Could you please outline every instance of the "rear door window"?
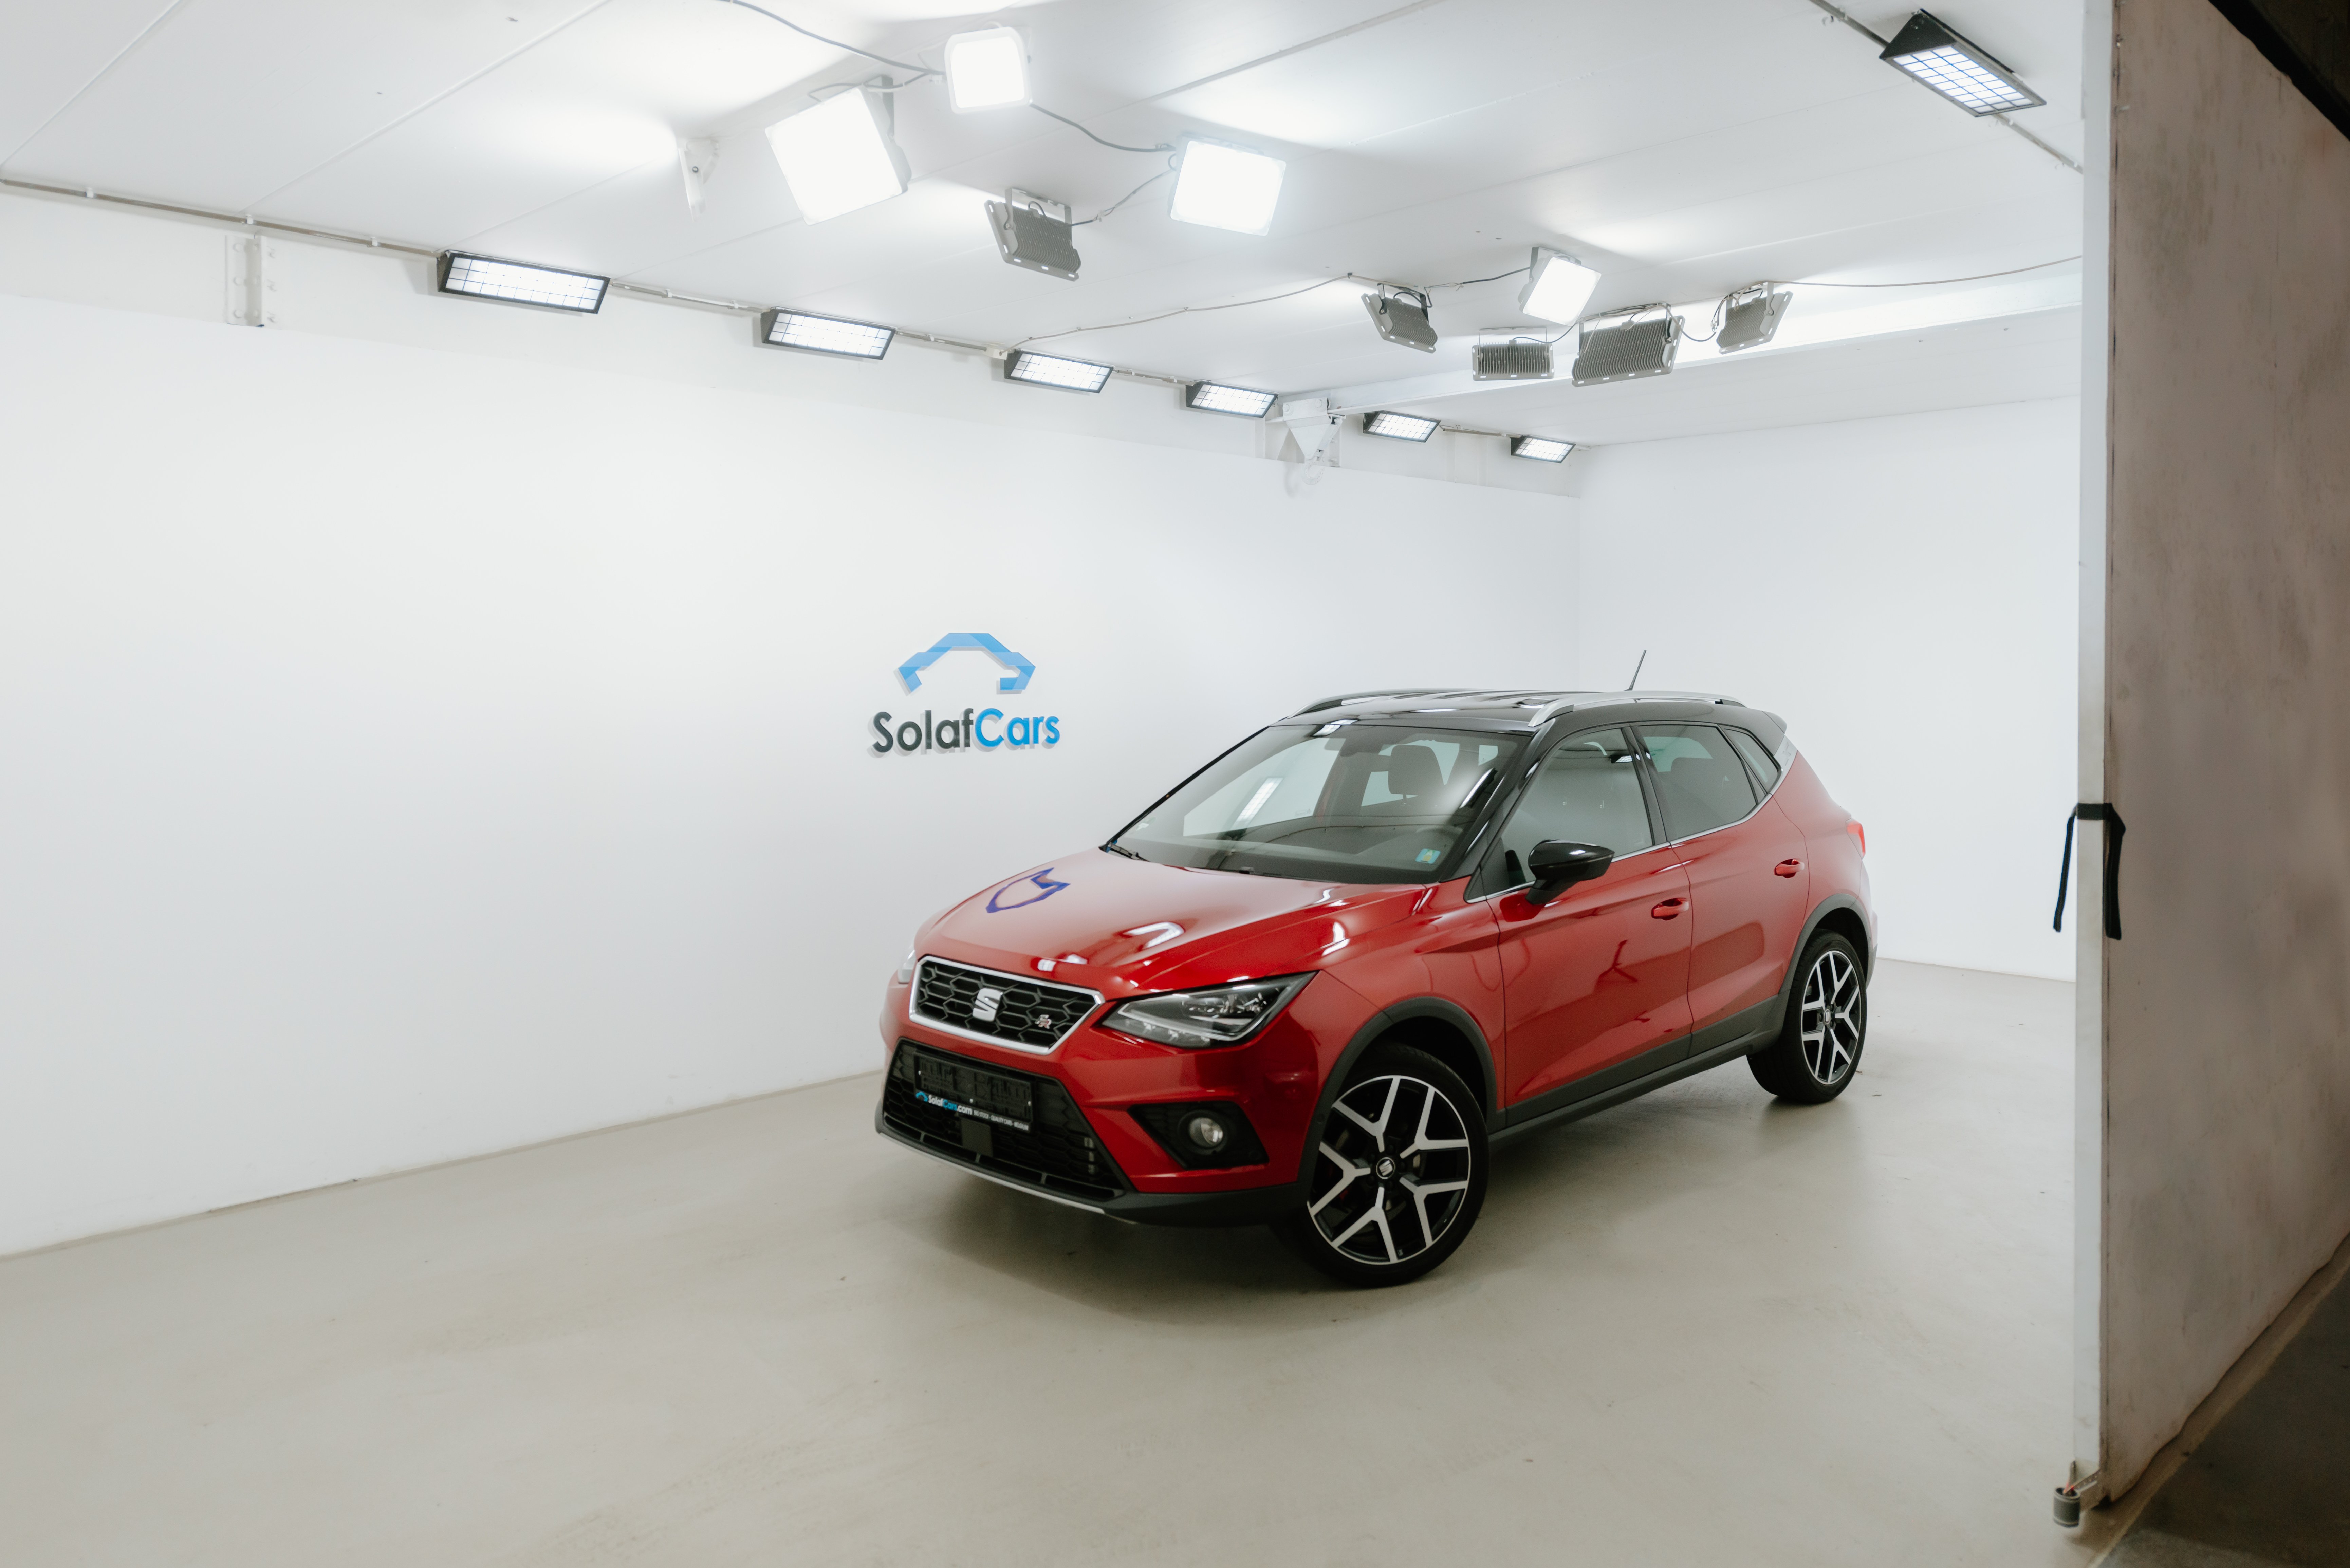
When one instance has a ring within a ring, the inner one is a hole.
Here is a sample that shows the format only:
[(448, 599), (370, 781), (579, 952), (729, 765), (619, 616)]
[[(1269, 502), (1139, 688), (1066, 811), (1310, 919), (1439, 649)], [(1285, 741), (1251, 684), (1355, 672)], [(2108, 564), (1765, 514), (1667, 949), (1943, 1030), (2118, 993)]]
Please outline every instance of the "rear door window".
[(1710, 725), (1643, 724), (1638, 727), (1653, 763), (1668, 836), (1678, 841), (1742, 820), (1756, 809), (1758, 800), (1746, 771), (1721, 730)]

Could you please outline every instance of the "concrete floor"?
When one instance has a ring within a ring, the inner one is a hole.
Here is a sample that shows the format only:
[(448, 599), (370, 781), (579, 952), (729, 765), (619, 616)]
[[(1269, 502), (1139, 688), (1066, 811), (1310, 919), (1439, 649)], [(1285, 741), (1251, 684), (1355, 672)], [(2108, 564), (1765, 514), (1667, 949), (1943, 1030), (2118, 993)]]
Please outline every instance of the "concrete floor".
[(1261, 1233), (1128, 1228), (1022, 1197), (881, 1142), (868, 1127), (876, 1081), (864, 1078), (0, 1262), (0, 1561), (14, 1565), (897, 1564), (1300, 1563), (2085, 1564), (2104, 1541), (2051, 1524), (2049, 1492), (2065, 1469), (2071, 991), (2057, 983), (1887, 963), (1862, 1077), (1830, 1107), (1779, 1107), (1736, 1064), (1502, 1152), (1480, 1227), (1458, 1256), (1423, 1282), (1377, 1293), (1330, 1287)]

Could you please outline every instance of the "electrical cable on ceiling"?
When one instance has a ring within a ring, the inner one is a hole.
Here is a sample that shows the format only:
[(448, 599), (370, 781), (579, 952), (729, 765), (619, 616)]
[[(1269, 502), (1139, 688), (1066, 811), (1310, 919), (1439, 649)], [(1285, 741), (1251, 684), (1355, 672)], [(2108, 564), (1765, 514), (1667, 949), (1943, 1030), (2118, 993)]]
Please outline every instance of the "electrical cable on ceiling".
[(899, 69), (916, 73), (913, 80), (942, 74), (930, 67), (900, 61), (818, 34), (746, 0), (719, 0), (755, 13), (813, 40)]
[(1075, 129), (1101, 145), (1115, 150), (1143, 154), (1173, 151), (1175, 148), (1173, 143), (1163, 143), (1146, 148), (1116, 143), (1099, 136), (1076, 120), (1058, 114), (1039, 105), (1032, 103), (1028, 106), (1050, 119)]
[(2082, 255), (2076, 255), (2002, 271), (1953, 278), (1891, 283), (1843, 283), (1803, 282), (1792, 283), (1790, 286), (1814, 288), (1892, 288), (1932, 286), (2002, 277), (2056, 266), (2081, 260)]
[(1071, 228), (1097, 223), (1109, 216), (1149, 186), (1175, 172), (1171, 166), (1149, 177), (1117, 201), (1087, 219), (1072, 223)]

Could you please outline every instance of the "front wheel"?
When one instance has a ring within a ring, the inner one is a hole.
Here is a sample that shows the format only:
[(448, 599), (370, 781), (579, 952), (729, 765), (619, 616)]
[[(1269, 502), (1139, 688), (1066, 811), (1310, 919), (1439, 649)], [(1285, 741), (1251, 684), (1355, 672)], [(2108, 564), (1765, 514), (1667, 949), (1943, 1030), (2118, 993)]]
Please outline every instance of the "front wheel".
[(1326, 1115), (1319, 1130), (1305, 1203), (1274, 1227), (1285, 1243), (1308, 1262), (1340, 1282), (1363, 1287), (1400, 1283), (1427, 1273), (1459, 1248), (1477, 1217), (1486, 1188), (1486, 1145), (1482, 1116), (1472, 1094), (1451, 1069), (1427, 1053), (1398, 1044), (1371, 1047)]
[(1866, 982), (1856, 951), (1846, 939), (1832, 932), (1821, 932), (1807, 945), (1798, 971), (1800, 978), (1780, 1039), (1747, 1058), (1753, 1076), (1762, 1087), (1782, 1099), (1803, 1104), (1825, 1103), (1839, 1096), (1853, 1078), (1865, 1042), (1866, 1027)]

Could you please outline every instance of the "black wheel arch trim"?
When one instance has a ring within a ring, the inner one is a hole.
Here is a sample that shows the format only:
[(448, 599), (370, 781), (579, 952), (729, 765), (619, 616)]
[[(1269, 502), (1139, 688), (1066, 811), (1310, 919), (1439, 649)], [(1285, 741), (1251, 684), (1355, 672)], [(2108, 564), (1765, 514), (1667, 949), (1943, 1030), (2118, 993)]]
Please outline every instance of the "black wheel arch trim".
[(1379, 1011), (1359, 1026), (1342, 1051), (1324, 1082), (1308, 1126), (1307, 1146), (1302, 1152), (1295, 1183), (1301, 1190), (1309, 1183), (1315, 1154), (1315, 1137), (1361, 1055), (1399, 1024), (1423, 1018), (1434, 1019), (1454, 1028), (1468, 1040), (1483, 1081), (1471, 1086), (1482, 1095), (1485, 1123), (1488, 1128), (1498, 1125), (1498, 1077), (1491, 1044), (1471, 1014), (1457, 1003), (1440, 997), (1422, 996), (1403, 1000)]

